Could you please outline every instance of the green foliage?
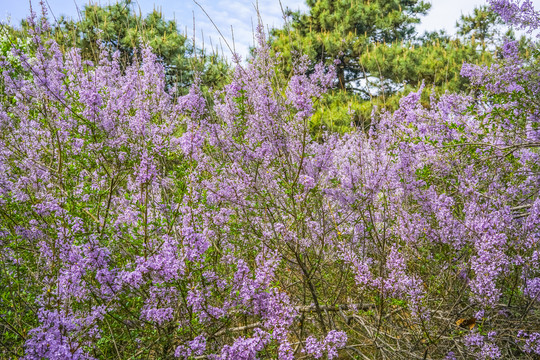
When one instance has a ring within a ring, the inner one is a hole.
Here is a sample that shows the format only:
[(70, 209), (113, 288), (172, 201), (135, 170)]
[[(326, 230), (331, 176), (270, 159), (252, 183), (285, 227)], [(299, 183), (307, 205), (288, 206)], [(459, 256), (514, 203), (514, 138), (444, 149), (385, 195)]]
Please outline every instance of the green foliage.
[(394, 111), (398, 106), (400, 97), (419, 88), (423, 82), (427, 91), (423, 92), (423, 103), (427, 105), (430, 94), (439, 95), (447, 91), (456, 92), (469, 90), (468, 80), (459, 75), (463, 63), (491, 63), (493, 56), (485, 44), (486, 38), (500, 21), (497, 17), (484, 8), (477, 9), (472, 16), (462, 16), (460, 29), (461, 39), (453, 39), (443, 31), (428, 33), (415, 38), (414, 25), (419, 22), (419, 16), (425, 14), (430, 6), (420, 1), (405, 2), (393, 1), (348, 1), (308, 1), (311, 10), (305, 14), (288, 12), (292, 21), (290, 32), (287, 28), (273, 31), (271, 41), (274, 51), (281, 53), (281, 60), (286, 74), (294, 66), (293, 61), (300, 54), (307, 56), (313, 63), (339, 61), (336, 81), (340, 90), (327, 95), (322, 101), (312, 124), (315, 133), (323, 127), (340, 132), (349, 130), (351, 123), (365, 127), (374, 109)]
[(486, 5), (474, 8), (473, 14), (467, 15), (461, 15), (460, 19), (456, 22), (456, 26), (458, 29), (457, 33), (462, 36), (469, 37), (477, 39), (484, 48), (485, 44), (491, 39), (494, 39), (498, 33), (497, 25), (501, 25), (503, 20)]
[(303, 14), (288, 12), (292, 19), (292, 36), (288, 34), (288, 29), (277, 30), (272, 33), (272, 42), (275, 50), (281, 52), (284, 59), (292, 59), (296, 51), (308, 55), (310, 59), (319, 62), (328, 62), (339, 58), (338, 72), (339, 86), (344, 89), (361, 74), (366, 72), (359, 62), (359, 56), (370, 43), (377, 42), (386, 43), (411, 39), (414, 34), (414, 24), (419, 22), (419, 16), (425, 14), (430, 7), (429, 4), (416, 0), (410, 1), (390, 0), (362, 1), (358, 0), (346, 1), (315, 1), (311, 0), (306, 2), (310, 8), (309, 14)]
[[(203, 50), (194, 48), (188, 38), (178, 30), (178, 24), (173, 20), (164, 20), (162, 12), (155, 10), (144, 17), (135, 10), (135, 3), (130, 0), (123, 0), (111, 5), (102, 6), (92, 3), (85, 6), (82, 11), (80, 20), (73, 20), (61, 17), (51, 30), (52, 34), (65, 53), (70, 48), (77, 48), (81, 50), (83, 58), (98, 64), (103, 48), (111, 54), (118, 50), (123, 68), (131, 64), (135, 56), (140, 58), (139, 50), (144, 42), (149, 45), (165, 66), (167, 83), (171, 87), (176, 86), (180, 94), (185, 94), (190, 85), (198, 78), (198, 82), (205, 88), (216, 88), (224, 84), (230, 70), (229, 66), (225, 61), (215, 54), (208, 54)], [(24, 21), (22, 37), (28, 27)]]

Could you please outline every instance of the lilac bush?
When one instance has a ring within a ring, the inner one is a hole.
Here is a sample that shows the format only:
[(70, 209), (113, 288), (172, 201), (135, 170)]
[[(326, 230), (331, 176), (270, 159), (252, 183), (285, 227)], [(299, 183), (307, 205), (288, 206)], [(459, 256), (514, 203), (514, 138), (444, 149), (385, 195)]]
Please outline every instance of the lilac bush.
[[(2, 355), (28, 359), (86, 359), (131, 358), (232, 359), (359, 358), (366, 359), (461, 358), (494, 359), (533, 356), (539, 349), (540, 243), (538, 63), (523, 57), (515, 43), (507, 41), (499, 62), (489, 67), (465, 65), (462, 71), (476, 89), (471, 95), (447, 94), (431, 100), (428, 108), (420, 104), (421, 89), (402, 98), (399, 110), (373, 118), (369, 129), (311, 138), (309, 122), (319, 100), (333, 84), (335, 68), (319, 64), (311, 74), (305, 58), (298, 58), (293, 75), (285, 79), (271, 55), (260, 28), (256, 53), (249, 65), (238, 64), (229, 83), (208, 100), (195, 84), (186, 96), (175, 99), (167, 89), (162, 65), (148, 47), (122, 72), (117, 55), (103, 50), (98, 64), (83, 61), (77, 48), (63, 54), (56, 43), (46, 37), (46, 21), (33, 22), (31, 45), (23, 50), (14, 46), (1, 60), (0, 151), (0, 234)], [(539, 21), (535, 12), (512, 1), (493, 1), (493, 8), (509, 21), (532, 27)]]

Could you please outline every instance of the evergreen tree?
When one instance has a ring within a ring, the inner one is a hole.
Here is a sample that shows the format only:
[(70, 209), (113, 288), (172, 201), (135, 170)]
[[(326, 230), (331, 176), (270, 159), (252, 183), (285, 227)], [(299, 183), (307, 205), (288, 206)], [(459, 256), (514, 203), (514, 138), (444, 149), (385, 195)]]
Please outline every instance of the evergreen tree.
[(359, 57), (371, 43), (387, 43), (412, 39), (415, 33), (413, 25), (419, 22), (419, 16), (426, 14), (431, 5), (420, 0), (376, 0), (372, 1), (358, 0), (307, 0), (307, 5), (311, 8), (307, 14), (287, 11), (292, 21), (292, 28), (293, 36), (289, 36), (287, 29), (277, 30), (272, 33), (272, 40), (275, 50), (281, 52), (285, 59), (291, 59), (296, 51), (308, 55), (310, 59), (319, 62), (339, 59), (338, 70), (339, 87), (345, 89), (352, 82), (364, 77), (365, 70), (359, 62)]
[(486, 43), (495, 41), (499, 33), (497, 26), (502, 24), (501, 18), (486, 5), (482, 6), (476, 7), (471, 15), (461, 15), (460, 19), (456, 22), (457, 32), (458, 34), (467, 38), (473, 38), (481, 44), (483, 49), (489, 44)]
[(155, 10), (144, 17), (135, 10), (133, 0), (123, 0), (112, 5), (102, 6), (95, 4), (86, 5), (83, 10), (79, 21), (61, 18), (53, 28), (57, 41), (66, 47), (76, 47), (81, 49), (83, 58), (91, 60), (95, 63), (99, 62), (100, 51), (97, 45), (99, 40), (108, 51), (119, 51), (121, 62), (124, 67), (129, 65), (133, 60), (135, 53), (141, 46), (143, 42), (149, 44), (165, 66), (167, 79), (169, 86), (176, 86), (183, 94), (194, 80), (194, 74), (198, 72), (202, 85), (209, 87), (216, 87), (223, 83), (229, 71), (229, 66), (215, 54), (208, 55), (204, 50), (194, 48), (188, 38), (178, 31), (178, 24), (173, 20), (165, 20), (161, 12)]
[(361, 126), (367, 124), (374, 108), (393, 110), (397, 108), (400, 96), (420, 87), (424, 83), (423, 101), (426, 105), (433, 89), (437, 95), (449, 91), (468, 91), (468, 80), (460, 76), (462, 63), (489, 63), (493, 55), (484, 47), (478, 49), (478, 40), (468, 31), (459, 39), (452, 38), (443, 31), (427, 33), (422, 36), (416, 34), (414, 27), (431, 6), (421, 1), (366, 1), (359, 0), (339, 1), (306, 1), (310, 8), (307, 13), (287, 12), (291, 21), (289, 28), (274, 30), (270, 38), (274, 51), (281, 53), (282, 65), (288, 71), (300, 54), (307, 56), (313, 64), (321, 61), (327, 63), (337, 60), (337, 79), (338, 89), (321, 100), (312, 125), (316, 128), (324, 126), (341, 132), (349, 129), (351, 121)]

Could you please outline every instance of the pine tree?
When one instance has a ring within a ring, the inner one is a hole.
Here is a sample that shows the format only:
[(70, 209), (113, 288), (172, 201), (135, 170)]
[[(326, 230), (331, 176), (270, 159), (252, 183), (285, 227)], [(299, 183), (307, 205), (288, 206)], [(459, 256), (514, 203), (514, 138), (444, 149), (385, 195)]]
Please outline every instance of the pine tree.
[(276, 51), (282, 52), (284, 59), (293, 58), (295, 52), (300, 52), (307, 55), (315, 62), (339, 60), (338, 69), (339, 88), (346, 89), (350, 83), (364, 77), (365, 70), (359, 61), (359, 57), (371, 43), (388, 43), (410, 40), (415, 35), (414, 25), (420, 21), (419, 16), (426, 14), (431, 5), (422, 1), (414, 0), (308, 0), (307, 5), (311, 8), (307, 14), (292, 12), (287, 13), (292, 20), (292, 36), (289, 36), (287, 29), (277, 30), (272, 33), (272, 42)]
[(447, 91), (468, 91), (468, 80), (460, 77), (462, 63), (489, 63), (493, 55), (484, 47), (479, 49), (473, 33), (468, 32), (459, 39), (453, 38), (443, 31), (428, 33), (420, 36), (416, 33), (415, 26), (430, 8), (430, 4), (415, 0), (408, 1), (390, 0), (317, 0), (308, 0), (308, 13), (287, 11), (290, 27), (273, 31), (270, 38), (274, 51), (280, 53), (283, 67), (289, 72), (294, 62), (301, 55), (307, 56), (312, 64), (338, 62), (336, 83), (338, 89), (321, 100), (320, 107), (313, 120), (313, 127), (324, 126), (341, 132), (350, 128), (351, 121), (364, 127), (375, 107), (392, 111), (397, 108), (400, 99), (403, 95), (424, 85), (423, 98), (425, 105), (431, 93), (441, 94)]
[(102, 6), (95, 4), (86, 5), (83, 10), (79, 21), (61, 18), (53, 30), (56, 34), (57, 40), (66, 47), (76, 47), (81, 49), (84, 58), (91, 60), (95, 63), (99, 60), (100, 52), (97, 45), (98, 41), (109, 51), (119, 51), (121, 62), (124, 66), (128, 66), (133, 60), (136, 51), (145, 43), (151, 46), (153, 52), (157, 54), (164, 65), (169, 86), (176, 86), (182, 94), (186, 92), (188, 87), (193, 83), (195, 73), (199, 74), (201, 83), (207, 87), (215, 87), (222, 84), (229, 70), (229, 66), (215, 54), (207, 54), (204, 50), (194, 48), (188, 38), (178, 30), (178, 24), (173, 20), (165, 20), (161, 12), (156, 9), (144, 17), (136, 12), (133, 0), (123, 0), (112, 5)]

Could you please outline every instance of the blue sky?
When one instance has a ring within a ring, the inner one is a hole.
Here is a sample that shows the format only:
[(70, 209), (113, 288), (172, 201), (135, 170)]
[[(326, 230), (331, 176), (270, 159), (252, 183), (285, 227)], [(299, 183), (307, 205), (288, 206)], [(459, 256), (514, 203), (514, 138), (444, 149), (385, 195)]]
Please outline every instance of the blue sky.
[[(257, 24), (257, 17), (255, 9), (256, 0), (198, 0), (199, 4), (203, 7), (232, 47), (232, 32), (234, 36), (234, 46), (237, 52), (245, 56), (248, 52), (249, 46), (253, 44), (253, 29), (252, 24)], [(195, 19), (195, 35), (197, 46), (201, 46), (203, 42), (207, 49), (211, 42), (215, 47), (222, 48), (228, 57), (227, 48), (221, 37), (208, 18), (193, 0), (137, 0), (136, 3), (144, 15), (155, 8), (161, 9), (165, 18), (170, 19), (176, 19), (182, 32), (187, 32), (189, 37), (193, 37), (193, 19)], [(445, 29), (451, 34), (455, 32), (454, 25), (461, 14), (471, 13), (475, 6), (482, 5), (486, 1), (478, 0), (431, 0), (432, 8), (427, 16), (422, 19), (422, 24), (417, 27), (418, 31)], [(4, 22), (10, 17), (11, 24), (17, 24), (29, 14), (29, 0), (0, 0), (0, 20)], [(269, 27), (280, 27), (283, 23), (279, 0), (258, 0), (259, 12), (264, 23)], [(76, 18), (79, 10), (89, 0), (47, 0), (50, 9), (50, 13), (57, 17), (61, 15)], [(284, 7), (303, 10), (307, 9), (303, 0), (281, 0)], [(115, 1), (103, 0), (94, 0), (93, 3), (105, 5)], [(39, 9), (39, 4), (37, 0), (31, 0), (35, 10)], [(540, 9), (540, 0), (533, 0), (535, 7)]]

